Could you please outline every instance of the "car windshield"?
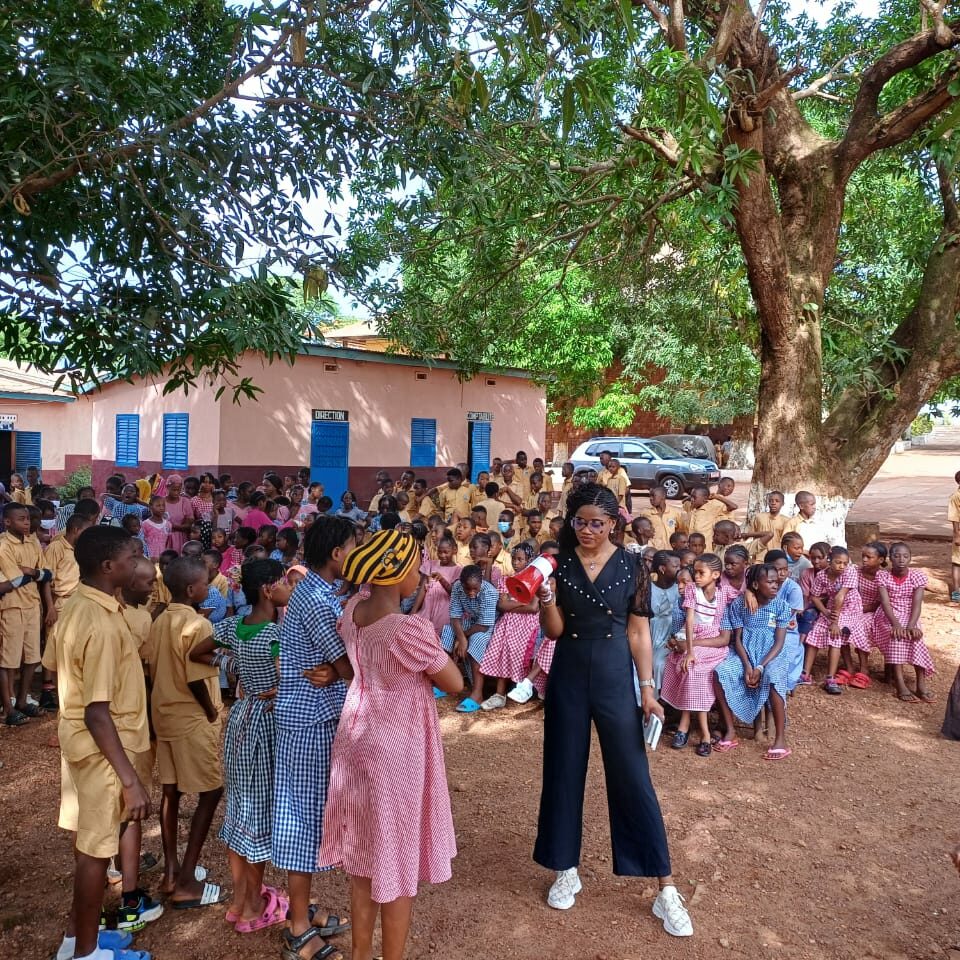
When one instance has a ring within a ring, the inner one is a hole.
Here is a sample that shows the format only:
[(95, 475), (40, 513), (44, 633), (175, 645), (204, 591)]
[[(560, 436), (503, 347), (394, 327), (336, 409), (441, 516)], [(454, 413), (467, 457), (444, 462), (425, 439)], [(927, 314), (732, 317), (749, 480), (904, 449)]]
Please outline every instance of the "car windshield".
[(646, 445), (649, 450), (658, 457), (662, 459), (679, 459), (685, 456), (675, 449), (660, 441), (654, 440), (646, 440)]

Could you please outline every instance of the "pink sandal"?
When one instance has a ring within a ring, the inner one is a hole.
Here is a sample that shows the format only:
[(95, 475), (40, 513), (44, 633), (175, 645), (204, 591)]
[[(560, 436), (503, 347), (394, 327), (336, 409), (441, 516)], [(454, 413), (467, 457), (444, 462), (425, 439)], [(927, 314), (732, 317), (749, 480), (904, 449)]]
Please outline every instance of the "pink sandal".
[(238, 920), (235, 927), (236, 931), (241, 934), (251, 933), (275, 925), (285, 923), (289, 902), (287, 897), (279, 895), (271, 889), (265, 889), (266, 905), (262, 915), (252, 920)]

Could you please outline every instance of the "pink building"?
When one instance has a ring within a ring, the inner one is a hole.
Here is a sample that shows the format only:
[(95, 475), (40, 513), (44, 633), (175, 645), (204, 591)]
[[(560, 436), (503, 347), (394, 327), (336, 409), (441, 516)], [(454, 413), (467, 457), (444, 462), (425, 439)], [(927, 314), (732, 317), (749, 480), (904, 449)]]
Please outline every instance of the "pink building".
[(78, 397), (52, 388), (54, 380), (6, 363), (0, 369), (0, 428), (5, 414), (16, 417), (8, 444), (0, 430), (0, 479), (6, 479), (12, 467), (41, 466), (45, 481), (55, 483), (84, 462), (92, 465), (95, 487), (102, 489), (104, 478), (118, 470), (131, 477), (160, 473), (230, 472), (236, 479), (258, 479), (268, 468), (289, 474), (306, 465), (334, 498), (349, 487), (364, 495), (372, 490), (375, 471), (385, 467), (394, 477), (411, 465), (420, 475), (437, 480), (451, 463), (468, 461), (472, 475), (488, 466), (492, 455), (511, 457), (522, 448), (532, 458), (543, 454), (546, 419), (545, 392), (520, 370), (497, 370), (463, 380), (454, 364), (440, 360), (428, 364), (411, 357), (337, 346), (306, 344), (294, 365), (267, 362), (252, 352), (243, 357), (237, 377), (250, 377), (263, 391), (255, 401), (232, 402), (229, 386), (220, 402), (213, 400), (220, 383), (209, 383), (187, 393), (163, 394), (163, 381), (112, 382)]

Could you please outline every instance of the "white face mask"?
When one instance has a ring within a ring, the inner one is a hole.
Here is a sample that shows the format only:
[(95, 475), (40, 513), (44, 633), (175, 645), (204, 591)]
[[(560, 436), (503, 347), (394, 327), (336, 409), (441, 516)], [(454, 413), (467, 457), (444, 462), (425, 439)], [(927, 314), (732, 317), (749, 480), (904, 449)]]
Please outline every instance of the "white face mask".
[(40, 522), (42, 528), (48, 530), (52, 530), (56, 528), (56, 518), (52, 519), (42, 519)]
[(60, 500), (53, 500), (49, 502), (51, 502), (55, 508), (59, 508), (60, 504)]

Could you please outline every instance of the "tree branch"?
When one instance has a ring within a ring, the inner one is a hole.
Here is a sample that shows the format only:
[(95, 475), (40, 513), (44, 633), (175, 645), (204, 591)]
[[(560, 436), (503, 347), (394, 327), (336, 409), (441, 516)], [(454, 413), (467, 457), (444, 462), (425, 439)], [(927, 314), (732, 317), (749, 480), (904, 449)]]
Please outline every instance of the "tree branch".
[(661, 131), (659, 135), (646, 128), (637, 128), (622, 122), (619, 127), (626, 136), (644, 143), (648, 146), (659, 156), (672, 166), (678, 165), (680, 161), (679, 146), (675, 138), (668, 131)]
[(669, 22), (667, 34), (667, 41), (670, 47), (677, 52), (686, 53), (685, 20), (683, 0), (670, 0), (669, 7)]
[(792, 94), (794, 100), (799, 101), (811, 97), (818, 96), (828, 99), (839, 100), (840, 98), (823, 92), (825, 86), (837, 80), (854, 78), (857, 74), (837, 73), (840, 67), (863, 52), (862, 50), (856, 50), (846, 55), (832, 65), (826, 73), (812, 81), (804, 88)]
[[(960, 21), (953, 22), (948, 26), (941, 21), (936, 27), (921, 32), (894, 46), (863, 72), (861, 84), (855, 100), (849, 124), (841, 145), (841, 152), (856, 163), (875, 150), (901, 142), (913, 133), (949, 100), (942, 102), (932, 113), (928, 113), (928, 98), (941, 84), (926, 93), (918, 95), (883, 119), (878, 112), (879, 97), (886, 84), (897, 75), (913, 68), (944, 51), (960, 45)], [(877, 139), (878, 128), (889, 126), (894, 119), (898, 127), (898, 138)], [(909, 114), (917, 110), (916, 122), (911, 124)]]
[(634, 6), (642, 5), (648, 10), (659, 28), (664, 35), (668, 35), (670, 30), (670, 23), (667, 14), (652, 0), (631, 0)]
[(40, 171), (11, 186), (0, 199), (0, 206), (19, 197), (18, 209), (26, 202), (26, 198), (53, 188), (79, 174), (116, 161), (130, 158), (152, 146), (171, 134), (193, 125), (222, 102), (235, 96), (244, 83), (264, 74), (271, 68), (293, 33), (304, 28), (306, 23), (302, 21), (283, 29), (275, 42), (259, 60), (248, 69), (227, 82), (215, 93), (200, 103), (192, 110), (158, 130), (154, 135), (141, 140), (108, 150), (74, 157), (59, 169), (47, 174)]

